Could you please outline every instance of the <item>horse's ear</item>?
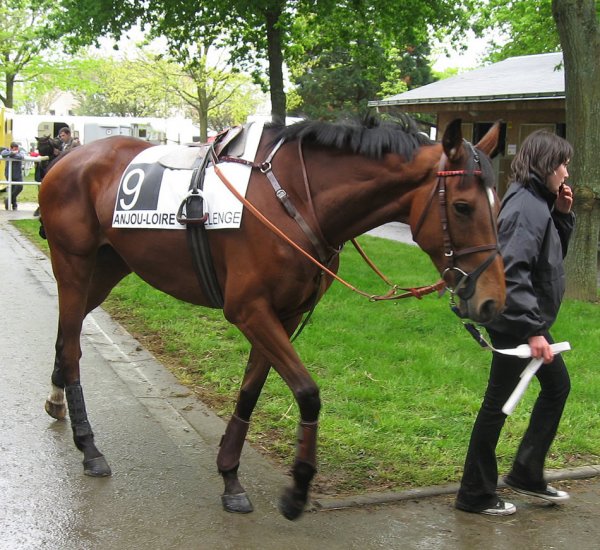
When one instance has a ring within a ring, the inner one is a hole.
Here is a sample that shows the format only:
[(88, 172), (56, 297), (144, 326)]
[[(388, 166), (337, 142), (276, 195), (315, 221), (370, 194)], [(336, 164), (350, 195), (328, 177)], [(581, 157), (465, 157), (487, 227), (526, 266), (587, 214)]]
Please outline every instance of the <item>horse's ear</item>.
[(501, 125), (502, 121), (498, 119), (483, 137), (476, 145), (477, 148), (491, 157), (493, 153), (497, 147), (499, 142)]
[(444, 151), (449, 160), (452, 161), (459, 159), (462, 153), (462, 146), (463, 142), (461, 126), (461, 119), (454, 119), (446, 128), (442, 139), (442, 143)]

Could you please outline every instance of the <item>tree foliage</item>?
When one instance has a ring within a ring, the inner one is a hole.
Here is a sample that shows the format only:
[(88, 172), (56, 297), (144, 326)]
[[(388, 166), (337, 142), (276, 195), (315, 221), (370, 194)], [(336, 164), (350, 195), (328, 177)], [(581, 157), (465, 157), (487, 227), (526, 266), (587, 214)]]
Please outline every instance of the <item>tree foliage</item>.
[[(218, 44), (229, 47), (236, 68), (249, 72), (270, 91), (273, 119), (282, 122), (286, 113), (286, 99), (284, 89), (284, 61), (292, 62), (304, 55), (308, 58), (316, 52), (322, 57), (320, 76), (327, 73), (326, 66), (341, 50), (345, 40), (334, 36), (351, 33), (351, 41), (344, 44), (352, 46), (350, 68), (344, 78), (349, 81), (372, 69), (369, 61), (377, 60), (376, 71), (382, 72), (387, 53), (402, 56), (409, 49), (429, 41), (431, 32), (465, 28), (473, 0), (456, 3), (449, 0), (421, 0), (409, 3), (402, 0), (347, 0), (342, 2), (306, 0), (225, 0), (216, 3), (203, 0), (155, 0), (151, 2), (140, 0), (60, 0), (62, 11), (54, 23), (73, 45), (93, 43), (106, 33), (119, 37), (137, 23), (147, 26), (154, 34), (166, 37), (172, 52), (187, 52), (192, 44)], [(298, 32), (297, 21), (309, 21), (314, 27), (304, 27), (308, 32)], [(359, 86), (364, 94), (373, 79), (369, 78)], [(321, 39), (327, 43), (323, 48), (316, 47)]]
[[(395, 40), (381, 32), (373, 20), (364, 17), (364, 6), (359, 3), (352, 4), (340, 3), (332, 9), (326, 18), (312, 12), (296, 18), (293, 31), (301, 38), (288, 59), (292, 80), (301, 99), (301, 113), (314, 118), (333, 118), (349, 114), (364, 114), (367, 110), (367, 102), (383, 93), (392, 94), (407, 90), (407, 82), (416, 71), (403, 71), (402, 66), (412, 53), (401, 40)], [(431, 81), (431, 72), (426, 64), (425, 75), (418, 84), (423, 84)], [(427, 44), (420, 51), (428, 51)]]
[(473, 28), (478, 35), (491, 36), (489, 59), (495, 62), (510, 57), (531, 54), (538, 54), (560, 51), (560, 43), (558, 31), (552, 17), (552, 0), (487, 0), (481, 2), (474, 14), (473, 23)]
[(88, 57), (78, 60), (71, 74), (72, 78), (87, 83), (85, 87), (73, 87), (79, 105), (76, 110), (76, 114), (98, 116), (167, 117), (178, 105), (169, 99), (162, 81), (156, 71), (150, 70), (142, 57), (122, 60), (109, 57)]
[(57, 85), (74, 93), (79, 105), (75, 110), (76, 114), (98, 116), (168, 117), (174, 114), (184, 112), (200, 125), (200, 140), (206, 140), (209, 129), (217, 130), (244, 122), (262, 99), (262, 95), (246, 76), (230, 70), (220, 64), (217, 57), (209, 55), (209, 49), (198, 46), (198, 52), (184, 65), (177, 62), (167, 54), (155, 54), (138, 47), (130, 58), (87, 56), (75, 59), (67, 71), (65, 80), (55, 81)]
[(155, 59), (156, 63), (151, 62), (148, 68), (158, 76), (165, 94), (178, 99), (192, 118), (198, 122), (200, 130), (200, 141), (206, 141), (209, 128), (219, 131), (231, 126), (245, 122), (247, 118), (256, 109), (263, 96), (252, 83), (250, 78), (235, 71), (228, 70), (222, 60), (222, 50), (217, 56), (211, 55), (211, 47), (198, 45), (196, 54), (187, 60), (183, 65), (159, 56)]
[(41, 0), (34, 2), (27, 0), (3, 0), (0, 4), (0, 76), (4, 82), (0, 90), (0, 101), (8, 108), (14, 107), (15, 93), (15, 85), (20, 82), (34, 82), (45, 74), (49, 69), (50, 64), (60, 58), (60, 51), (53, 50), (49, 47), (55, 35), (48, 25), (48, 18), (57, 4), (46, 0)]
[(313, 117), (328, 118), (351, 113), (362, 115), (367, 111), (367, 101), (391, 95), (431, 82), (433, 78), (428, 58), (434, 29), (447, 25), (451, 29), (461, 28), (466, 20), (461, 4), (441, 2), (413, 2), (366, 0), (345, 0), (330, 5), (326, 14), (321, 9), (307, 11), (297, 15), (292, 30), (297, 39), (287, 61), (295, 85), (302, 100), (302, 112)]

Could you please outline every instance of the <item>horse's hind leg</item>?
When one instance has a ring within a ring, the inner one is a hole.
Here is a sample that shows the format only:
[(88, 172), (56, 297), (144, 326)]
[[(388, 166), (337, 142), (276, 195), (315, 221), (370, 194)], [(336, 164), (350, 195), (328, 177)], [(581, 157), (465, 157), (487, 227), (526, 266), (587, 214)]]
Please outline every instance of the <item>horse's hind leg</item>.
[(62, 338), (60, 328), (59, 328), (56, 340), (55, 349), (55, 358), (54, 367), (51, 379), (51, 390), (45, 402), (45, 410), (50, 416), (58, 420), (62, 420), (66, 417), (67, 411), (64, 388), (65, 384), (59, 366), (59, 351), (62, 347)]
[[(106, 476), (111, 474), (110, 467), (94, 443), (94, 435), (87, 417), (84, 397), (79, 378), (79, 359), (81, 355), (79, 340), (83, 319), (89, 312), (102, 303), (111, 290), (130, 270), (111, 247), (106, 246), (99, 249), (92, 267), (93, 271), (89, 276), (89, 260), (70, 257), (68, 267), (58, 259), (59, 254), (55, 253), (55, 272), (58, 284), (60, 300), (59, 327), (56, 344), (56, 353), (55, 364), (52, 376), (52, 389), (45, 406), (47, 413), (57, 419), (65, 418), (66, 413), (64, 401), (65, 392), (75, 445), (84, 455), (84, 474), (92, 476)], [(68, 285), (62, 285), (60, 281), (67, 271), (71, 274)], [(73, 336), (69, 341), (67, 335)], [(85, 299), (85, 307), (81, 307)], [(87, 293), (85, 291), (87, 278)]]
[[(86, 315), (102, 303), (117, 283), (131, 271), (125, 263), (110, 246), (106, 245), (98, 250), (93, 274), (88, 293), (87, 303), (85, 311)], [(52, 383), (51, 390), (45, 404), (45, 410), (52, 417), (58, 420), (65, 419), (67, 412), (64, 389), (65, 383), (59, 360), (62, 348), (62, 334), (59, 326), (55, 349), (55, 362), (51, 381)]]

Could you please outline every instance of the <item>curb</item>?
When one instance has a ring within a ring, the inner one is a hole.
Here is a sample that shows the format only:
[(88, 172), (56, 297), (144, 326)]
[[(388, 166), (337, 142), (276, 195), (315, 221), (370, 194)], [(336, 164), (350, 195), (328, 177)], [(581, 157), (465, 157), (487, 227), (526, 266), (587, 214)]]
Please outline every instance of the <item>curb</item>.
[[(310, 511), (324, 511), (375, 505), (386, 504), (408, 500), (455, 494), (459, 488), (459, 483), (450, 483), (452, 484), (439, 485), (394, 492), (370, 493), (342, 498), (327, 497), (312, 499)], [(550, 481), (577, 480), (600, 476), (600, 465), (585, 466), (546, 471), (546, 479)], [(508, 486), (499, 478), (498, 488), (505, 488)]]

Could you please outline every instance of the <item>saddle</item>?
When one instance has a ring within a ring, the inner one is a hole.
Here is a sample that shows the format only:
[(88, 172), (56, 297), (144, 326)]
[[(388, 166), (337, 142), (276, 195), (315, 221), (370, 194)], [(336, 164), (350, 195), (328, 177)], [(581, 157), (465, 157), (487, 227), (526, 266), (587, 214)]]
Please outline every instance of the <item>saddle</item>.
[(242, 125), (227, 129), (219, 133), (204, 144), (193, 144), (186, 147), (179, 148), (175, 151), (164, 156), (158, 161), (163, 167), (176, 170), (193, 170), (204, 163), (204, 159), (208, 153), (211, 147), (213, 147), (217, 158), (226, 152), (228, 156), (240, 158), (244, 152), (250, 124)]

